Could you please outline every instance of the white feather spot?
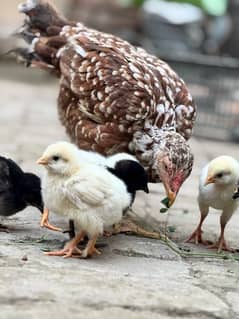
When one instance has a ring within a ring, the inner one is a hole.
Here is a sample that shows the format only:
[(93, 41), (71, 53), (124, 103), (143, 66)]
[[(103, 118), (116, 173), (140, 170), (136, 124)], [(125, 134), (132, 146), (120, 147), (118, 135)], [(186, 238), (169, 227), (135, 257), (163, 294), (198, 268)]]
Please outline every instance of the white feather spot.
[(99, 91), (98, 90), (97, 95), (98, 99), (101, 101), (103, 101), (104, 97), (103, 93)]

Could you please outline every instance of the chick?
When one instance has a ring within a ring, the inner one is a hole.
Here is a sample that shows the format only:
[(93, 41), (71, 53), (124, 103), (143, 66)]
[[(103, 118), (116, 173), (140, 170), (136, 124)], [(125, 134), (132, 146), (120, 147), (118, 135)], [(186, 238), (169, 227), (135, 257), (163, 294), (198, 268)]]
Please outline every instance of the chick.
[[(91, 163), (105, 167), (110, 172), (123, 181), (127, 188), (127, 190), (131, 197), (131, 201), (130, 205), (132, 205), (135, 199), (136, 191), (141, 190), (149, 194), (148, 183), (148, 179), (147, 174), (145, 170), (135, 157), (129, 154), (125, 153), (120, 153), (107, 157), (102, 156), (97, 153), (84, 151), (85, 150), (79, 150), (79, 155), (82, 160), (86, 160)], [(134, 224), (131, 220), (124, 219), (123, 224), (115, 225), (113, 232), (109, 231), (103, 233), (108, 236), (113, 234), (117, 234), (123, 232), (133, 232), (142, 235), (147, 236), (151, 236), (150, 232), (147, 231)], [(75, 236), (74, 231), (74, 221), (70, 220), (70, 228), (69, 233)]]
[(217, 248), (219, 253), (221, 250), (232, 251), (225, 241), (224, 234), (225, 227), (238, 206), (237, 201), (233, 200), (233, 193), (237, 185), (239, 177), (239, 162), (230, 156), (219, 156), (213, 160), (203, 168), (200, 176), (199, 187), (198, 204), (200, 209), (201, 215), (200, 221), (196, 229), (188, 239), (187, 241), (194, 240), (196, 244), (200, 243), (209, 244), (202, 239), (202, 225), (209, 211), (209, 207), (219, 210), (222, 210), (220, 221), (221, 227), (221, 233), (218, 242), (208, 247)]
[[(48, 209), (58, 214), (66, 216), (74, 221), (79, 231), (77, 235), (61, 250), (47, 253), (47, 255), (70, 257), (76, 255), (85, 258), (95, 253), (99, 253), (95, 247), (96, 240), (100, 234), (102, 234), (104, 229), (117, 223), (122, 219), (123, 213), (130, 205), (132, 198), (128, 192), (125, 184), (105, 168), (82, 160), (79, 155), (78, 149), (75, 145), (65, 142), (58, 142), (47, 147), (41, 158), (37, 162), (46, 167), (46, 174), (42, 184), (42, 193), (46, 209), (44, 215), (48, 215)], [(85, 249), (82, 251), (77, 248), (78, 243), (87, 235), (89, 239)]]
[[(11, 159), (0, 156), (0, 216), (10, 216), (24, 209), (28, 206), (33, 206), (37, 208), (43, 213), (43, 205), (41, 193), (41, 183), (39, 177), (31, 173), (27, 173), (23, 172), (21, 168), (13, 161)], [(0, 225), (0, 231), (8, 231), (8, 228), (6, 226)]]

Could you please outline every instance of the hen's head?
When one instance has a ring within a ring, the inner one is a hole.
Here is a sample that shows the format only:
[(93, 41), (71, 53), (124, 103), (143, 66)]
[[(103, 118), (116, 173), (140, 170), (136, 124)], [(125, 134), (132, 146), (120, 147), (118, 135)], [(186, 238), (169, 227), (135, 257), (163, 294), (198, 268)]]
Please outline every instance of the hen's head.
[(208, 166), (208, 171), (206, 180), (205, 185), (211, 184), (222, 185), (220, 186), (226, 185), (224, 186), (231, 184), (236, 186), (238, 184), (239, 174), (239, 164), (237, 160), (229, 156), (219, 156), (210, 162)]
[(74, 145), (70, 143), (66, 142), (57, 142), (57, 143), (49, 145), (44, 152), (42, 156), (38, 159), (37, 163), (41, 165), (45, 166), (49, 173), (59, 175), (71, 176), (74, 172), (78, 170), (79, 166), (79, 153), (78, 148)]
[(192, 169), (193, 163), (193, 155), (187, 142), (181, 135), (174, 131), (166, 131), (161, 133), (159, 144), (155, 145), (154, 157), (153, 162), (153, 169), (159, 177), (163, 184), (165, 188), (167, 196), (169, 200), (170, 207), (173, 203), (181, 186), (190, 174)]

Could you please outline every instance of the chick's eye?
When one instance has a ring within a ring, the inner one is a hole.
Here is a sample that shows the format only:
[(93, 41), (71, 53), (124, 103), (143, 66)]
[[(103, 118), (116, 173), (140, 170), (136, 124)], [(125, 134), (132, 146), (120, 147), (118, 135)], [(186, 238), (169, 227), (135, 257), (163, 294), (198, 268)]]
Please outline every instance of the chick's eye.
[(218, 178), (224, 177), (223, 176), (223, 174), (221, 173), (219, 173), (215, 176)]
[(61, 158), (58, 156), (54, 156), (52, 157), (53, 161), (57, 161)]

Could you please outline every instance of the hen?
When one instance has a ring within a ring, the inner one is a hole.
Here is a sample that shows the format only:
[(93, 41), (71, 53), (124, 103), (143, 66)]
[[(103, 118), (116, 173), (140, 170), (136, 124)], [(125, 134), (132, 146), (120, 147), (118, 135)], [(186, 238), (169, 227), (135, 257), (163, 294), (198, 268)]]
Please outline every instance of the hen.
[(84, 150), (93, 150), (105, 155), (109, 155), (120, 152), (128, 152), (134, 154), (147, 171), (150, 182), (163, 182), (167, 195), (172, 205), (182, 184), (190, 174), (193, 163), (193, 158), (187, 141), (191, 136), (196, 113), (196, 108), (193, 100), (184, 82), (166, 63), (142, 49), (134, 46), (115, 36), (97, 31), (89, 28), (80, 23), (69, 21), (60, 15), (54, 7), (42, 0), (29, 0), (19, 6), (19, 11), (26, 14), (26, 20), (19, 33), (30, 45), (28, 51), (25, 55), (28, 65), (46, 69), (60, 77), (60, 86), (58, 100), (58, 108), (60, 119), (72, 141)]

